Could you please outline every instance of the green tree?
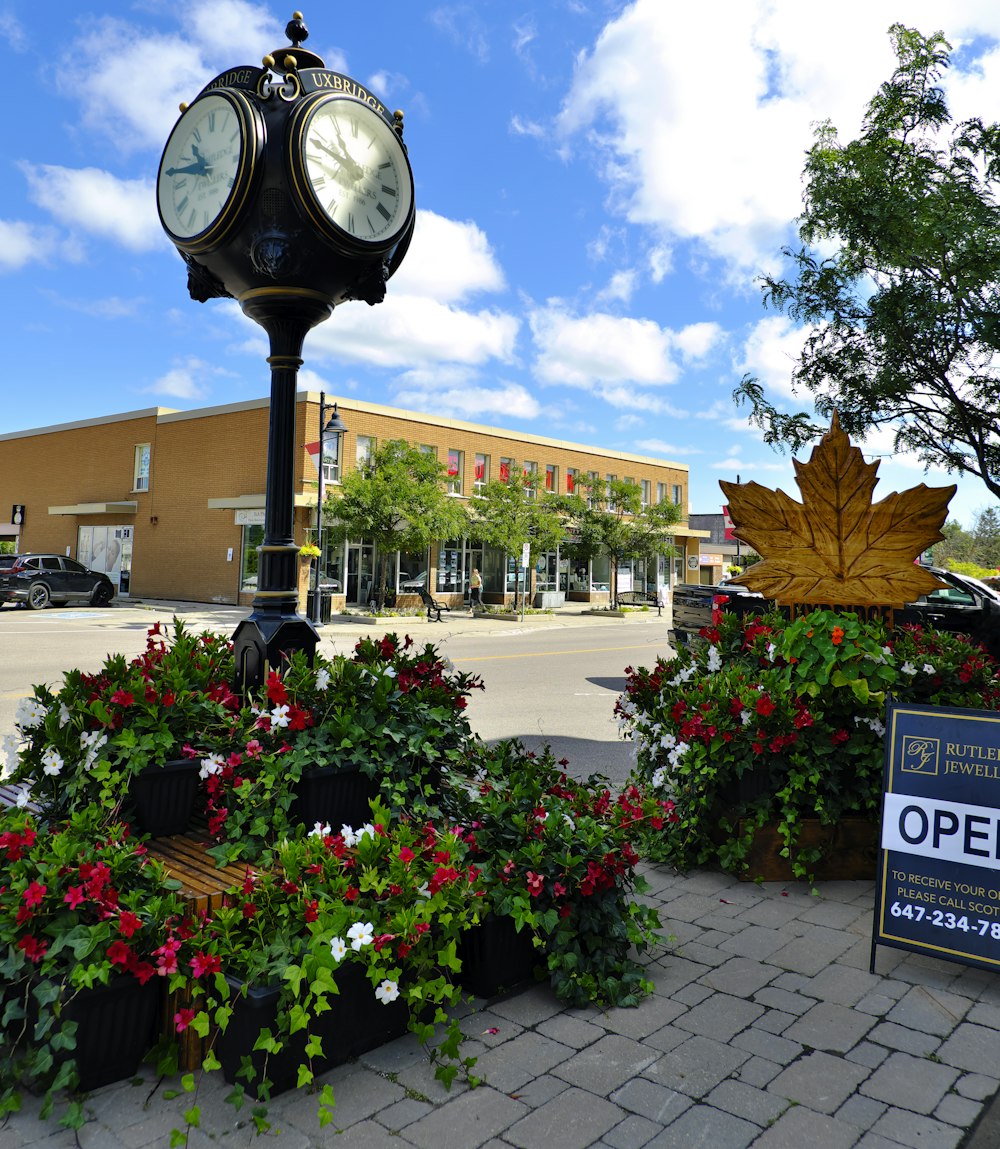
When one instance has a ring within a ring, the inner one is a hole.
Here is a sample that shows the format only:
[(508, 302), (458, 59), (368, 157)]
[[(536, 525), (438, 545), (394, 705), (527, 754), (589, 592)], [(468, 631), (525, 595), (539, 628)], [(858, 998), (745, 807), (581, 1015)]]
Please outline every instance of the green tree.
[(978, 512), (974, 525), (973, 532), (976, 544), (975, 559), (982, 567), (995, 570), (1000, 568), (1000, 512), (994, 508), (986, 508)]
[(333, 492), (324, 507), (324, 521), (329, 520), (328, 535), (335, 542), (363, 538), (373, 542), (376, 550), (376, 599), (380, 609), (384, 604), (388, 558), (395, 551), (424, 551), (436, 540), (464, 536), (468, 529), (468, 517), (463, 506), (446, 493), (446, 467), (433, 455), (400, 440), (392, 440), (378, 446), (368, 461), (344, 475), (338, 492)]
[(537, 490), (537, 476), (525, 474), (519, 463), (511, 460), (508, 478), (491, 480), (470, 501), (470, 536), (510, 555), (520, 556), (525, 543), (529, 544), (529, 568), (537, 555), (553, 549), (567, 538), (561, 499)]
[(795, 274), (762, 280), (765, 303), (811, 327), (792, 382), (809, 393), (823, 425), (812, 423), (809, 413), (783, 414), (768, 400), (758, 379), (745, 375), (734, 397), (751, 405), (751, 421), (763, 429), (770, 445), (794, 451), (823, 433), (835, 409), (844, 430), (858, 439), (874, 427), (892, 428), (896, 450), (914, 452), (926, 464), (975, 475), (1000, 498), (1000, 209), (995, 201), (1000, 168), (1000, 124), (973, 119), (954, 124), (938, 81), (950, 62), (950, 46), (940, 32), (926, 37), (897, 23), (890, 30), (898, 61), (893, 73), (870, 102), (859, 138), (843, 144), (829, 121), (819, 126), (805, 166), (804, 210), (799, 220), (800, 250), (784, 249)]
[(966, 563), (974, 561), (975, 549), (975, 537), (964, 529), (958, 521), (949, 519), (942, 528), (943, 540), (933, 545), (931, 553), (935, 565), (946, 567), (953, 563)]
[(671, 528), (681, 519), (681, 508), (673, 503), (663, 502), (643, 507), (641, 487), (630, 480), (614, 479), (589, 483), (580, 477), (577, 486), (588, 488), (588, 496), (563, 501), (563, 506), (570, 514), (574, 538), (573, 553), (581, 558), (590, 558), (599, 553), (608, 554), (611, 570), (611, 606), (616, 609), (618, 605), (617, 567), (625, 560), (651, 557), (657, 555), (676, 555)]

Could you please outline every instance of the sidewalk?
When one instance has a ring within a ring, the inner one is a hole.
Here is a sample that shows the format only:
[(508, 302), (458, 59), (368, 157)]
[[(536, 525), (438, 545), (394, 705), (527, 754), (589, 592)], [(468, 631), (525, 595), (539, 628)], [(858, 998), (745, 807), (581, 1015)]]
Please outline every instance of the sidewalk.
[[(269, 1114), (276, 1132), (257, 1142), (247, 1107), (237, 1112), (222, 1101), (229, 1088), (209, 1075), (199, 1087), (202, 1128), (191, 1131), (190, 1149), (258, 1145), (287, 1149), (589, 1149), (749, 1149), (987, 1149), (1000, 1144), (1000, 1127), (990, 1114), (968, 1135), (1000, 1086), (1000, 981), (991, 973), (880, 946), (874, 976), (868, 972), (873, 898), (871, 882), (825, 883), (813, 897), (803, 885), (751, 884), (705, 870), (681, 876), (664, 867), (646, 866), (652, 898), (673, 941), (647, 961), (655, 992), (636, 1009), (566, 1009), (543, 984), (490, 1003), (474, 998), (462, 1023), (484, 1084), (442, 1089), (413, 1038), (404, 1037), (326, 1075), (337, 1100), (333, 1125), (319, 1128), (316, 1097), (292, 1093), (274, 1099)], [(168, 1100), (149, 1073), (96, 1092), (87, 1103), (94, 1120), (79, 1133), (82, 1149), (164, 1149), (191, 1096)], [(0, 1149), (72, 1149), (74, 1134), (38, 1120), (36, 1101), (0, 1127)]]

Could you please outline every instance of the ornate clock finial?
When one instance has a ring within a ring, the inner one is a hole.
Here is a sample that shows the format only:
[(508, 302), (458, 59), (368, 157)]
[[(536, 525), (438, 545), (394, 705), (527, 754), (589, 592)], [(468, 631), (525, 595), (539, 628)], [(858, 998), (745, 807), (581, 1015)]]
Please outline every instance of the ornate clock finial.
[(296, 48), (308, 38), (309, 34), (308, 30), (303, 21), (303, 15), (299, 10), (293, 13), (292, 20), (286, 25), (285, 34)]

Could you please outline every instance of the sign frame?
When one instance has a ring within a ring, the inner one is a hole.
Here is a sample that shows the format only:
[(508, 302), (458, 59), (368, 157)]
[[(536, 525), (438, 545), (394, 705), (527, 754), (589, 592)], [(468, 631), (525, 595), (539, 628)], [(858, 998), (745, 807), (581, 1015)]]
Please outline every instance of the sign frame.
[(870, 972), (874, 973), (878, 944), (1000, 972), (1000, 712), (893, 702), (887, 703), (883, 795), (872, 933)]

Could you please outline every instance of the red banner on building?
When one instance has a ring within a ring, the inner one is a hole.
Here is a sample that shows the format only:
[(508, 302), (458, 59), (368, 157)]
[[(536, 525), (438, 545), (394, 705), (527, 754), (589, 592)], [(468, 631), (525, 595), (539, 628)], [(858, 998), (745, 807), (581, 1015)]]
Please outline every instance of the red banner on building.
[(727, 542), (735, 540), (734, 529), (734, 524), (729, 514), (729, 509), (728, 505), (722, 505), (722, 511), (724, 522), (724, 538)]

